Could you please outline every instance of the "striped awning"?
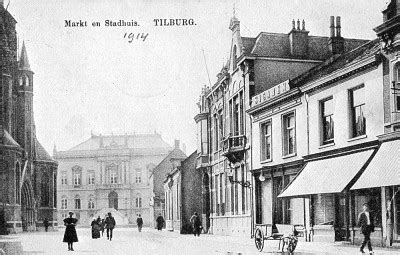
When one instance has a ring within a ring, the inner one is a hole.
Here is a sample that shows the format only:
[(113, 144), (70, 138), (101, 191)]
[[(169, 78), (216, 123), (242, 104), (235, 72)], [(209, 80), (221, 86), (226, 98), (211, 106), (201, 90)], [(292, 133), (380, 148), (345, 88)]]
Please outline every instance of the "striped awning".
[(352, 187), (351, 190), (358, 189), (363, 189), (368, 188), (389, 186), (400, 185), (400, 140), (396, 140), (392, 141), (383, 142), (376, 154), (361, 176), (357, 181)]
[(366, 163), (373, 153), (372, 149), (368, 150), (340, 156), (312, 161), (308, 162), (302, 170), (288, 186), (278, 197), (299, 197), (314, 194), (335, 193), (339, 193), (343, 191), (356, 176)]

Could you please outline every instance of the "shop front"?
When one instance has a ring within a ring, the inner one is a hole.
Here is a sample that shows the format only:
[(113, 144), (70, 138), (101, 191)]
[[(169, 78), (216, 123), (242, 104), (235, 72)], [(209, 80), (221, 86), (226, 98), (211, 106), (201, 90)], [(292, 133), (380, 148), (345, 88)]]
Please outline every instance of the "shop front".
[[(373, 159), (357, 181), (350, 189), (360, 196), (364, 196), (364, 200), (359, 203), (365, 202), (372, 206), (377, 225), (382, 226), (375, 231), (374, 236), (378, 239), (376, 243), (386, 246), (392, 246), (396, 243), (400, 243), (400, 141), (397, 136), (394, 141), (392, 136), (384, 136), (380, 137), (382, 143)], [(365, 194), (371, 194), (375, 194), (366, 198)], [(355, 239), (355, 244), (361, 240)]]
[(309, 228), (309, 240), (320, 242), (333, 242), (338, 241), (351, 242), (354, 231), (354, 227), (357, 223), (358, 204), (360, 203), (360, 198), (365, 196), (364, 195), (349, 191), (351, 187), (368, 164), (373, 156), (374, 152), (374, 148), (366, 148), (363, 150), (351, 151), (339, 154), (333, 154), (308, 160), (306, 158), (306, 165), (299, 174), (295, 177), (284, 191), (278, 196), (279, 198), (298, 197), (305, 197), (310, 199), (309, 220), (310, 224)]

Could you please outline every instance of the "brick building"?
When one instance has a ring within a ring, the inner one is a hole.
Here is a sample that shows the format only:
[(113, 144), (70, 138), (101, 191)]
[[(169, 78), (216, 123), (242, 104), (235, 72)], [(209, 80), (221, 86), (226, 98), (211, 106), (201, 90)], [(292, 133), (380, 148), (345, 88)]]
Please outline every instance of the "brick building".
[(192, 234), (192, 226), (190, 219), (194, 212), (200, 213), (202, 206), (202, 191), (201, 187), (202, 183), (202, 173), (196, 170), (195, 166), (196, 162), (197, 152), (194, 152), (185, 159), (181, 161), (181, 164), (177, 166), (169, 173), (164, 181), (165, 201), (165, 211), (166, 229), (172, 231), (178, 231), (182, 234)]
[(17, 57), (18, 47), (16, 29), (16, 21), (3, 5), (3, 1), (0, 1), (0, 63), (2, 71), (0, 75), (1, 82), (0, 89), (0, 170), (1, 202), (0, 217), (4, 217), (7, 222), (7, 226), (9, 232), (33, 231), (43, 228), (43, 221), (46, 217), (51, 225), (50, 230), (57, 225), (56, 202), (56, 186), (57, 164), (49, 155), (36, 138), (35, 125), (33, 111), (33, 89), (34, 85), (33, 78), (34, 74), (30, 67), (25, 44), (23, 44), (19, 61)]
[(173, 149), (169, 152), (167, 156), (163, 158), (161, 162), (157, 165), (154, 168), (150, 175), (149, 180), (151, 188), (151, 199), (150, 214), (153, 217), (151, 223), (150, 221), (150, 226), (154, 227), (156, 226), (155, 221), (158, 216), (161, 215), (165, 218), (165, 202), (164, 181), (167, 175), (175, 168), (180, 164), (180, 162), (186, 158), (186, 154), (180, 149), (180, 141), (175, 139), (175, 145)]
[[(254, 221), (252, 193), (254, 186), (250, 169), (260, 169), (264, 166), (272, 164), (267, 162), (252, 164), (252, 120), (246, 112), (250, 110), (253, 96), (260, 95), (262, 101), (271, 95), (260, 94), (265, 91), (272, 93), (281, 94), (280, 87), (275, 90), (270, 90), (275, 86), (299, 75), (318, 65), (339, 51), (347, 52), (361, 45), (365, 41), (351, 39), (310, 36), (305, 27), (305, 22), (292, 21), (292, 28), (289, 33), (272, 33), (262, 32), (255, 38), (241, 36), (239, 19), (232, 17), (229, 28), (232, 32), (232, 42), (230, 49), (229, 61), (217, 76), (217, 80), (211, 88), (203, 88), (199, 103), (200, 113), (194, 118), (197, 124), (198, 146), (197, 150), (198, 156), (197, 169), (203, 173), (203, 201), (209, 201), (203, 208), (203, 222), (207, 223), (205, 229), (211, 233), (226, 235), (251, 235)], [(292, 174), (299, 170), (299, 163), (293, 170)], [(341, 40), (340, 47), (332, 41)], [(292, 159), (282, 160), (279, 164), (291, 161)], [(282, 169), (277, 164), (276, 169)]]
[(144, 222), (144, 226), (149, 226), (153, 217), (150, 211), (151, 197), (152, 192), (149, 177), (153, 171), (153, 168), (169, 154), (171, 148), (158, 133), (153, 134), (117, 135), (92, 135), (89, 139), (67, 151), (53, 152), (59, 163), (58, 186), (58, 201), (59, 223), (67, 216), (68, 211), (74, 211), (80, 224), (89, 226), (92, 218), (99, 216), (104, 217), (107, 212), (112, 212), (118, 225), (135, 223), (137, 214), (141, 214)]

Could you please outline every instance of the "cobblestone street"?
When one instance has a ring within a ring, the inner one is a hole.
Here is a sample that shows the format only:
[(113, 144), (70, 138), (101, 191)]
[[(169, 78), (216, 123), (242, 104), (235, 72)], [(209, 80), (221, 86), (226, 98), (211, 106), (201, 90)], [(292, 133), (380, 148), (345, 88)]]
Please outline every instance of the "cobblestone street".
[[(136, 229), (116, 229), (113, 240), (110, 243), (105, 237), (93, 240), (90, 236), (90, 229), (78, 229), (79, 242), (74, 245), (74, 253), (67, 251), (67, 243), (62, 243), (63, 231), (43, 233), (44, 232), (32, 233), (24, 233), (19, 236), (24, 250), (24, 254), (194, 254), (233, 255), (240, 254), (244, 255), (261, 254), (282, 254), (277, 251), (278, 243), (274, 241), (267, 242), (263, 252), (259, 253), (256, 249), (252, 239), (248, 238), (230, 237), (214, 235), (203, 235), (197, 238), (190, 235), (180, 235), (175, 232), (169, 232), (165, 231), (159, 232), (152, 229), (145, 229), (139, 234)], [(300, 242), (294, 254), (359, 254), (358, 248), (354, 246), (346, 246), (334, 244), (318, 243), (308, 243)], [(376, 248), (374, 254), (398, 254), (398, 250), (390, 249), (382, 249)]]

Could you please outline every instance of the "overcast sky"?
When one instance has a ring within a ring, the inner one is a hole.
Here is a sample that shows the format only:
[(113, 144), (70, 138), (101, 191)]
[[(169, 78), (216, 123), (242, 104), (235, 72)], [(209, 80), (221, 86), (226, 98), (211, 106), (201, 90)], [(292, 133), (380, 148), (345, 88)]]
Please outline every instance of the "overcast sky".
[[(165, 1), (123, 1), (91, 0), (87, 1), (31, 0), (11, 0), (8, 9), (18, 22), (17, 27), (20, 43), (25, 42), (31, 67), (34, 72), (34, 109), (37, 137), (51, 154), (54, 143), (58, 150), (66, 150), (90, 137), (91, 131), (96, 134), (152, 133), (158, 131), (171, 146), (176, 138), (187, 144), (188, 154), (195, 150), (196, 140), (196, 127), (193, 118), (198, 111), (196, 104), (202, 87), (209, 83), (202, 51), (203, 48), (212, 84), (216, 81), (216, 75), (228, 57), (230, 46), (231, 32), (228, 28), (235, 3), (236, 15), (240, 19), (242, 36), (256, 36), (261, 32), (290, 32), (292, 19), (304, 19), (311, 35), (329, 36), (329, 16), (342, 16), (342, 36), (350, 38), (374, 39), (375, 35), (372, 29), (382, 22), (381, 10), (385, 0), (270, 0), (248, 1)], [(176, 27), (154, 26), (153, 20), (161, 18), (193, 18), (197, 26)], [(139, 22), (140, 27), (104, 27), (106, 19), (115, 21), (122, 20)], [(65, 28), (65, 20), (88, 21), (88, 28)], [(135, 39), (130, 43), (124, 37), (124, 33), (149, 33), (145, 41)], [(92, 21), (99, 21), (102, 27), (91, 27)]]

